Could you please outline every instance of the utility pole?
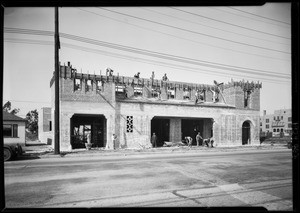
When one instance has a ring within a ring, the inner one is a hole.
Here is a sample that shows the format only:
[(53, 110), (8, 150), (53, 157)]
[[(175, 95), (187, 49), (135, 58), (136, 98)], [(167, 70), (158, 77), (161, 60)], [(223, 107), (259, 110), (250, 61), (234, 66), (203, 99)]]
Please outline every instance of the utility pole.
[(59, 67), (59, 50), (60, 46), (59, 41), (59, 32), (58, 11), (58, 7), (55, 7), (55, 35), (54, 33), (55, 41), (55, 123), (55, 137), (54, 150), (54, 154), (60, 154), (60, 140), (59, 133), (60, 135), (59, 127), (60, 123), (59, 122)]

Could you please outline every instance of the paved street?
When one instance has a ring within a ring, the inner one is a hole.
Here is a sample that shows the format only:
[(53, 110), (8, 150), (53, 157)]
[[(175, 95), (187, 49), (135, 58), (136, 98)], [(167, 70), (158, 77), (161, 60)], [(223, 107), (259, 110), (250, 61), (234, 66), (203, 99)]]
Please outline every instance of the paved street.
[(5, 185), (6, 207), (10, 208), (35, 207), (147, 207), (185, 207), (262, 206), (270, 210), (292, 210), (292, 155), (290, 149), (279, 149), (277, 150), (257, 150), (222, 152), (177, 153), (122, 155), (114, 156), (104, 156), (100, 155), (31, 159), (24, 159), (16, 161), (5, 162)]

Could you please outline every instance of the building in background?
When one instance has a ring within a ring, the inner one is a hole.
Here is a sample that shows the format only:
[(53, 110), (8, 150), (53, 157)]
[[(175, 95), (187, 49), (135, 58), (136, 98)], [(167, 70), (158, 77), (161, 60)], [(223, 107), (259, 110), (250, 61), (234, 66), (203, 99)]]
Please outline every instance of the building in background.
[(20, 117), (5, 111), (3, 111), (3, 139), (5, 144), (17, 144), (17, 143), (22, 146), (25, 146), (26, 141), (25, 134), (25, 128), (26, 120)]
[(263, 114), (260, 118), (260, 130), (261, 134), (265, 134), (272, 133), (272, 136), (291, 136), (292, 132), (292, 113), (291, 109), (281, 109), (279, 110), (275, 110), (273, 114), (267, 114), (265, 109), (263, 112)]
[(39, 141), (43, 143), (47, 143), (48, 145), (52, 144), (53, 136), (52, 128), (51, 111), (51, 107), (44, 107), (40, 109), (38, 113), (39, 117), (38, 122), (38, 137)]
[[(195, 137), (199, 131), (203, 138), (214, 137), (214, 146), (237, 146), (250, 144), (252, 145), (259, 144), (260, 95), (261, 82), (232, 81), (225, 84), (215, 82), (211, 85), (171, 81), (171, 76), (166, 80), (161, 79), (120, 76), (108, 69), (105, 75), (86, 74), (80, 73), (69, 63), (60, 67), (59, 91), (60, 95), (60, 121), (59, 125), (60, 131), (60, 151), (84, 148), (87, 136), (91, 134), (91, 141), (94, 147), (119, 148), (130, 148), (151, 147), (151, 134), (156, 133), (158, 146), (162, 146), (165, 141), (179, 142), (183, 140), (185, 136), (191, 136), (196, 144)], [(53, 76), (50, 82), (52, 96), (51, 111), (51, 119), (54, 127), (55, 89), (55, 77)], [(114, 133), (117, 139), (112, 139)], [(54, 131), (52, 131), (52, 138), (54, 138)]]

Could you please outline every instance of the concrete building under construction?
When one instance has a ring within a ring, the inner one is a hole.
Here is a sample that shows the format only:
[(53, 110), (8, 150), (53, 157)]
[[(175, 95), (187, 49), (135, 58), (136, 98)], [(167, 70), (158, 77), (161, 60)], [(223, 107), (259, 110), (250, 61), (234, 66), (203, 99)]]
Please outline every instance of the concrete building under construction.
[[(84, 74), (79, 72), (69, 64), (60, 66), (59, 92), (60, 98), (59, 104), (60, 116), (60, 150), (65, 151), (78, 148), (85, 148), (86, 136), (90, 134), (93, 147), (126, 148), (151, 147), (151, 134), (155, 132), (158, 137), (158, 146), (162, 146), (165, 141), (176, 142), (181, 141), (186, 136), (191, 136), (194, 140), (195, 145), (195, 136), (199, 131), (204, 138), (214, 137), (214, 146), (226, 146), (231, 145), (236, 146), (249, 144), (253, 145), (259, 144), (260, 118), (260, 95), (261, 83), (238, 81), (232, 81), (221, 85), (216, 82), (211, 85), (181, 82), (148, 78), (130, 77), (114, 75), (112, 71), (108, 69), (106, 75)], [(52, 95), (52, 102), (51, 119), (54, 126), (55, 79), (53, 75), (50, 84)], [(112, 137), (114, 133), (117, 137), (113, 145)]]

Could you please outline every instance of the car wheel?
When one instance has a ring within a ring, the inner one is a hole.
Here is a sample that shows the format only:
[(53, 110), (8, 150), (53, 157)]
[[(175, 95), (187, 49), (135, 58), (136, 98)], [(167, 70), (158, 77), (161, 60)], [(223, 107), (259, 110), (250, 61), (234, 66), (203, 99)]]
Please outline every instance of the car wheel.
[(4, 161), (9, 161), (12, 157), (12, 153), (10, 149), (8, 148), (4, 148)]

